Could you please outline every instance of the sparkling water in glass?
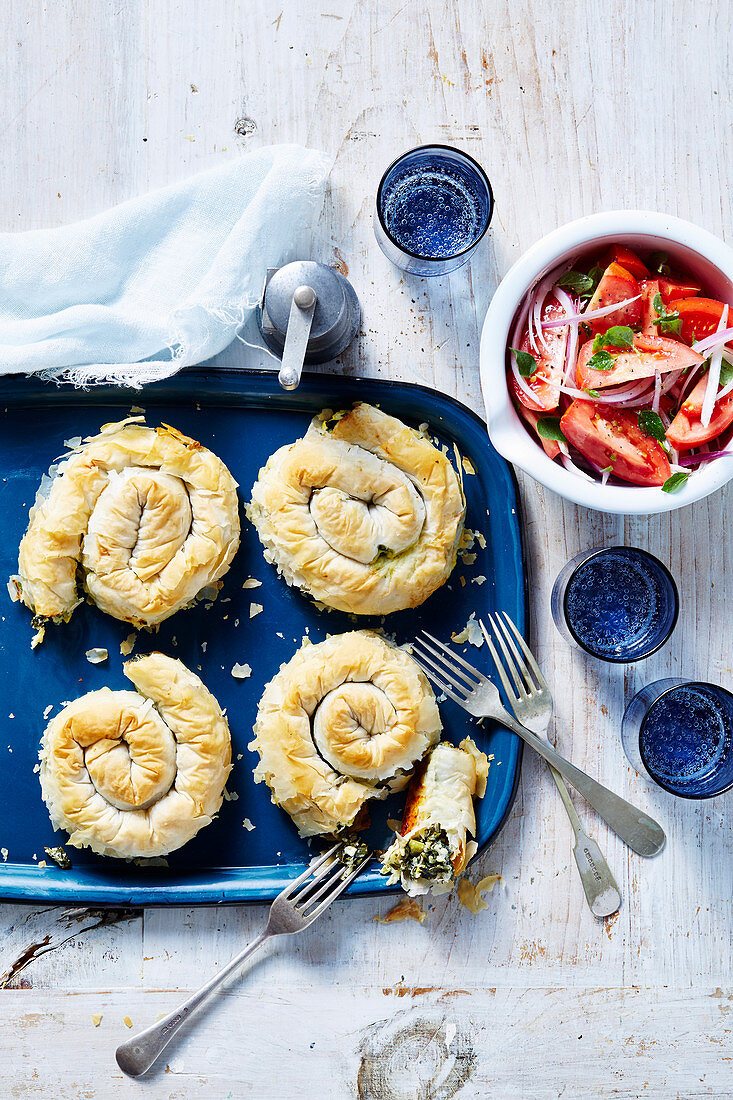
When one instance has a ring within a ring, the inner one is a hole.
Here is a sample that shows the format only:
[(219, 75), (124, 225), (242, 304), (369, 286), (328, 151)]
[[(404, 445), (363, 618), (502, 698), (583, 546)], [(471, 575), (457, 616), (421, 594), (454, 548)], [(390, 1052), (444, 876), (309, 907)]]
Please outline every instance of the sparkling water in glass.
[(690, 799), (713, 797), (733, 787), (733, 694), (720, 686), (677, 678), (667, 678), (645, 686), (632, 700), (625, 712), (622, 725), (622, 743), (627, 756), (635, 770), (673, 794)]
[(659, 560), (647, 552), (633, 547), (595, 548), (577, 555), (564, 568), (556, 579), (551, 598), (551, 609), (556, 626), (570, 644), (601, 660), (617, 663), (639, 660), (652, 654), (667, 641), (677, 621), (679, 606), (678, 592), (671, 574)]
[(383, 251), (394, 264), (407, 272), (424, 276), (443, 275), (458, 268), (470, 258), (488, 227), (493, 209), (493, 197), (489, 181), (482, 169), (472, 158), (456, 149), (439, 145), (425, 145), (404, 154), (391, 164), (382, 178), (377, 193), (377, 210), (374, 225), (376, 238)]

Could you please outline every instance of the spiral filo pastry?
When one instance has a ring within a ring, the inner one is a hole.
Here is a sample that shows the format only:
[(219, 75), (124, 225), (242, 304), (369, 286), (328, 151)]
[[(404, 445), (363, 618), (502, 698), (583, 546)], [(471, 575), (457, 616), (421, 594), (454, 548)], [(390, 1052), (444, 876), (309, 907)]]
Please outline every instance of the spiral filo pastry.
[(76, 573), (80, 568), (89, 597), (106, 613), (137, 626), (154, 626), (191, 602), (202, 589), (222, 578), (239, 546), (240, 529), (236, 483), (223, 461), (199, 443), (168, 426), (149, 428), (137, 417), (104, 426), (98, 435), (86, 439), (58, 467), (46, 495), (42, 490), (30, 512), (29, 526), (20, 544), (17, 585), (20, 598), (40, 620), (66, 620), (80, 601)]
[(426, 677), (409, 655), (370, 631), (357, 631), (331, 637), (320, 643), (301, 647), (268, 684), (260, 702), (251, 746), (260, 756), (254, 779), (269, 785), (273, 801), (289, 814), (303, 836), (334, 832), (353, 824), (366, 800), (383, 798), (406, 784), (415, 764), (440, 737), (441, 723), (435, 699)]
[(419, 605), (446, 581), (454, 565), (465, 514), (465, 504), (459, 479), (449, 460), (424, 437), (397, 419), (363, 402), (347, 413), (329, 419), (325, 413), (313, 420), (305, 436), (273, 453), (254, 484), (248, 515), (256, 526), (267, 560), (275, 563), (288, 583), (302, 588), (329, 607), (357, 614), (383, 614)]
[(55, 828), (67, 830), (72, 847), (88, 847), (99, 854), (124, 858), (163, 856), (181, 847), (210, 822), (221, 805), (225, 783), (231, 769), (230, 729), (218, 703), (199, 678), (179, 661), (157, 652), (125, 663), (124, 670), (137, 691), (101, 689), (78, 697), (49, 722), (42, 738), (40, 776), (42, 794)]

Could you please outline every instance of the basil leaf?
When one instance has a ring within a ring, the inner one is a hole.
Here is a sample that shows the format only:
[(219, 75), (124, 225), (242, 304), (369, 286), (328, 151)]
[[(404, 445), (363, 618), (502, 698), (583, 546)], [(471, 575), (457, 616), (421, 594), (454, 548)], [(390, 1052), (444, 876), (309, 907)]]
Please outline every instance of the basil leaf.
[(662, 334), (668, 334), (681, 335), (682, 319), (678, 316), (674, 316), (670, 315), (661, 320), (656, 324)]
[(684, 485), (689, 478), (690, 474), (687, 472), (678, 471), (665, 481), (662, 487), (663, 491), (668, 493), (675, 492)]
[(682, 321), (678, 311), (671, 311), (667, 309), (663, 302), (661, 295), (658, 292), (653, 299), (652, 304), (656, 314), (656, 318), (653, 322), (661, 333), (668, 334), (680, 335), (682, 326)]
[(651, 269), (657, 273), (665, 275), (671, 275), (671, 270), (666, 252), (662, 251), (656, 251), (649, 256), (648, 263)]
[(593, 280), (590, 276), (574, 270), (569, 270), (560, 277), (557, 282), (557, 286), (568, 288), (582, 296), (592, 292), (593, 286)]
[(649, 409), (642, 409), (638, 415), (638, 425), (647, 437), (654, 439), (661, 443), (666, 442), (665, 428), (662, 420), (659, 414)]
[(514, 354), (518, 370), (520, 374), (523, 378), (528, 378), (532, 376), (538, 368), (538, 364), (535, 358), (530, 353), (510, 348), (510, 352)]
[(723, 360), (721, 364), (719, 384), (721, 388), (729, 384), (733, 379), (733, 366), (724, 360)]
[(592, 282), (592, 289), (595, 291), (605, 271), (604, 267), (597, 265), (590, 269), (588, 275)]
[(614, 365), (614, 358), (607, 350), (599, 350), (592, 355), (588, 361), (588, 366), (596, 370), (607, 371), (613, 369)]
[(612, 326), (604, 335), (604, 346), (612, 346), (618, 348), (633, 347), (634, 334), (633, 329), (627, 326)]
[(567, 442), (566, 438), (560, 427), (560, 417), (556, 416), (546, 416), (539, 419), (537, 423), (537, 431), (540, 436), (546, 439), (554, 440), (560, 442)]
[(600, 396), (599, 391), (595, 389), (586, 388), (585, 391), (589, 396), (596, 398)]

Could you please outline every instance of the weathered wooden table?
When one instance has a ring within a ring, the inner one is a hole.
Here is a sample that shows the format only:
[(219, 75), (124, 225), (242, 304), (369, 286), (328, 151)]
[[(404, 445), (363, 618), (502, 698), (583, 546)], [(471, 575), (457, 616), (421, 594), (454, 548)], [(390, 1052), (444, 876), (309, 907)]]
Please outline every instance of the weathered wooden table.
[[(549, 774), (528, 751), (513, 815), (477, 870), (502, 874), (487, 911), (474, 917), (453, 898), (434, 900), (427, 923), (377, 924), (390, 901), (343, 903), (297, 941), (260, 958), (138, 1084), (123, 1078), (112, 1058), (128, 1015), (136, 1029), (155, 1018), (254, 935), (264, 918), (261, 907), (94, 914), (3, 905), (0, 969), (13, 974), (0, 1001), (0, 1096), (246, 1098), (251, 1097), (392, 1100), (458, 1097), (733, 1097), (733, 987), (731, 969), (733, 834), (730, 796), (695, 805), (653, 790), (628, 767), (618, 736), (624, 704), (642, 682), (679, 672), (730, 684), (733, 549), (728, 548), (730, 491), (665, 517), (626, 519), (577, 509), (521, 476), (532, 596), (532, 640), (557, 687), (559, 744), (579, 762), (662, 819), (669, 831), (668, 849), (654, 862), (637, 859), (581, 805), (618, 878), (625, 899), (618, 915), (599, 924), (585, 906), (571, 856), (569, 827)], [(1, 171), (2, 229), (40, 228), (74, 220), (265, 143), (298, 140), (326, 150), (336, 158), (318, 248), (323, 259), (347, 266), (363, 306), (363, 331), (346, 358), (349, 373), (406, 379), (434, 386), (481, 410), (477, 335), (490, 295), (510, 263), (539, 236), (574, 216), (615, 207), (663, 209), (730, 237), (731, 2), (701, 7), (680, 2), (479, 0), (316, 0), (208, 0), (192, 5), (176, 0), (60, 0), (53, 6), (5, 0), (2, 25), (5, 66)], [(490, 174), (498, 201), (488, 244), (470, 266), (434, 283), (402, 278), (376, 248), (371, 227), (374, 192), (383, 167), (401, 150), (429, 139), (457, 144), (478, 158)], [(614, 541), (647, 547), (664, 559), (681, 582), (682, 618), (670, 645), (641, 665), (610, 669), (570, 653), (549, 620), (548, 597), (554, 573), (580, 548)], [(222, 362), (257, 362), (240, 344), (219, 357)]]

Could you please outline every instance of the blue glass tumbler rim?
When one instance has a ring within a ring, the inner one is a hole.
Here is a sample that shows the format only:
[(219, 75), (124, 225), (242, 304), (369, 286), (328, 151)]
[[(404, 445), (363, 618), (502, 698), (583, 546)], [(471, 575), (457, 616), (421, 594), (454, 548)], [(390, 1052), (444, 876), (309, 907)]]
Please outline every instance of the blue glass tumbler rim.
[(664, 690), (654, 700), (647, 709), (639, 725), (638, 738), (638, 744), (639, 756), (648, 775), (657, 786), (676, 797), (680, 797), (689, 801), (701, 801), (722, 795), (733, 789), (733, 779), (723, 787), (710, 794), (688, 793), (672, 786), (663, 780), (650, 766), (642, 747), (642, 731), (647, 718), (651, 710), (661, 699), (683, 686), (690, 686), (710, 688), (720, 691), (729, 697), (733, 707), (733, 693), (720, 685), (713, 684), (705, 681), (689, 680), (682, 684), (674, 684)]
[[(622, 544), (596, 548), (589, 552), (579, 564), (567, 580), (562, 599), (563, 614), (568, 631), (581, 650), (593, 658), (615, 664), (626, 664), (644, 660), (656, 653), (666, 644), (674, 631), (678, 621), (680, 609), (679, 591), (675, 579), (665, 564), (653, 554), (641, 548)], [(605, 654), (599, 654), (588, 647), (580, 638), (573, 628), (568, 614), (567, 601), (570, 583), (577, 571), (598, 556), (608, 551), (627, 551), (644, 556), (657, 566), (670, 584), (674, 602), (674, 610), (668, 630), (655, 645), (638, 656), (616, 656)]]
[[(385, 170), (378, 185), (376, 197), (376, 210), (379, 223), (385, 234), (398, 250), (409, 257), (426, 262), (433, 260), (438, 263), (454, 260), (473, 251), (488, 231), (492, 218), (494, 206), (494, 196), (490, 181), (484, 169), (471, 155), (456, 147), (438, 143), (426, 143), (405, 151), (393, 160)], [(410, 249), (396, 240), (388, 228), (382, 214), (382, 193), (388, 176), (404, 159), (413, 154), (429, 150), (439, 150), (459, 155), (469, 162), (486, 186), (488, 197), (488, 207), (484, 226), (476, 238), (467, 246), (446, 256), (436, 257), (427, 257)]]

